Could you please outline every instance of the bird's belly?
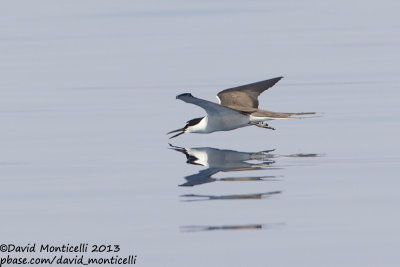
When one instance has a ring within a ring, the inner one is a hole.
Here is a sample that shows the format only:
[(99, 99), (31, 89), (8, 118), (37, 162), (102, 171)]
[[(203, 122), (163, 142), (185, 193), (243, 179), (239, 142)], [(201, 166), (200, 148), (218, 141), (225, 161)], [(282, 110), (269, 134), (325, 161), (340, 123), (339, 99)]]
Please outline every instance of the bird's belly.
[(249, 121), (250, 123), (249, 117), (241, 114), (240, 114), (233, 116), (229, 115), (216, 117), (212, 118), (213, 119), (209, 118), (207, 129), (209, 132), (220, 131), (227, 131), (247, 126), (249, 126)]

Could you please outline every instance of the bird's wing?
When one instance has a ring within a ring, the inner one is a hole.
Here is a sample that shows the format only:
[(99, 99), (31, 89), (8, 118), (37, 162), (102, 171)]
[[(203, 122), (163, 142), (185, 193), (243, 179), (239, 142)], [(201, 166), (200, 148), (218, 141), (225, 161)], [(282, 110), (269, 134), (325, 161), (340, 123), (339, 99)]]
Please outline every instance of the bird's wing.
[(224, 90), (218, 93), (217, 97), (220, 101), (222, 106), (231, 107), (239, 106), (251, 108), (258, 108), (259, 103), (257, 97), (262, 93), (269, 88), (276, 84), (279, 80), (284, 77), (278, 77), (271, 79), (262, 81), (245, 85)]
[(186, 183), (179, 185), (182, 186), (194, 186), (212, 182), (216, 181), (216, 179), (211, 176), (221, 171), (221, 169), (212, 167), (213, 168), (206, 168), (208, 169), (201, 170), (196, 174), (190, 175), (185, 177)]
[(218, 116), (220, 116), (226, 114), (236, 114), (242, 111), (238, 111), (231, 108), (227, 107), (205, 100), (197, 98), (191, 95), (191, 94), (186, 93), (177, 96), (177, 99), (179, 99), (187, 103), (190, 103), (199, 106), (205, 110), (209, 117)]

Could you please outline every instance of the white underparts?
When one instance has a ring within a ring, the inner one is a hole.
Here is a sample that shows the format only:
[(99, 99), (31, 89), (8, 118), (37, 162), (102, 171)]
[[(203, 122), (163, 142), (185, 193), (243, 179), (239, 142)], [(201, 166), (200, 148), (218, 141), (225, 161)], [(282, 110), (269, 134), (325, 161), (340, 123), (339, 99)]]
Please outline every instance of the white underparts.
[(228, 113), (222, 113), (216, 116), (207, 116), (202, 119), (199, 123), (193, 126), (189, 126), (185, 132), (198, 133), (209, 133), (217, 131), (227, 131), (247, 126), (249, 126), (249, 116), (241, 114), (237, 112), (230, 112)]

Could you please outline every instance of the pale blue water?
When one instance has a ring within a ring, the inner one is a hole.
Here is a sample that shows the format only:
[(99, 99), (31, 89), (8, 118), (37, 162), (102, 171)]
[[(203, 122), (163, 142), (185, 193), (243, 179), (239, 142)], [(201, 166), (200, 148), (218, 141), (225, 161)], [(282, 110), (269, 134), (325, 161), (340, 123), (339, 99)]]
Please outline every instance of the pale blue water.
[[(30, 242), (59, 244), (88, 242), (120, 244), (122, 255), (137, 254), (137, 266), (397, 266), (399, 241), (399, 160), (400, 113), (399, 104), (400, 22), (397, 15), (397, 2), (317, 1), (182, 2), (82, 1), (7, 1), (0, 10), (0, 125), (0, 185), (1, 243), (25, 245)], [(320, 116), (315, 118), (274, 121), (269, 124), (277, 131), (252, 127), (207, 135), (187, 134), (168, 141), (166, 133), (183, 125), (186, 121), (203, 115), (203, 110), (174, 99), (177, 94), (189, 92), (196, 96), (214, 101), (216, 93), (223, 89), (277, 76), (286, 77), (260, 97), (260, 107), (268, 110), (289, 112), (316, 111)], [(219, 156), (209, 161), (207, 166), (188, 164), (185, 155), (170, 148), (168, 143), (181, 148), (207, 148)], [(228, 150), (234, 156), (259, 155), (251, 161), (227, 157)], [(316, 154), (311, 157), (287, 157), (299, 154)], [(275, 150), (261, 155), (256, 152)]]

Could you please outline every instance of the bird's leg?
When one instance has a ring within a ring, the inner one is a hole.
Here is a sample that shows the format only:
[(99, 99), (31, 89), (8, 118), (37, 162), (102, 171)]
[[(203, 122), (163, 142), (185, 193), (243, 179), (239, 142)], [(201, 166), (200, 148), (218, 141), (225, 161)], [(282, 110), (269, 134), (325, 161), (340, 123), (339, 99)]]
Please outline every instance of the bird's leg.
[(264, 122), (265, 123), (261, 122), (255, 123), (256, 122), (251, 122), (250, 124), (258, 127), (263, 128), (274, 130), (276, 129), (274, 128), (269, 126), (268, 124)]

